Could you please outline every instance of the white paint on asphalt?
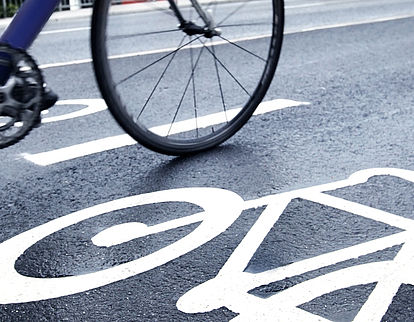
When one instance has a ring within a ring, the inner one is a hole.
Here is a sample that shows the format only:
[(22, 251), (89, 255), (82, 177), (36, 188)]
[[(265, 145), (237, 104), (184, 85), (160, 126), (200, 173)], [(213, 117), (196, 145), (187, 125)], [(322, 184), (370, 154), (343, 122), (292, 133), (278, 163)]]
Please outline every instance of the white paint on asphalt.
[(91, 239), (96, 246), (105, 247), (110, 247), (124, 243), (134, 239), (152, 235), (158, 233), (189, 225), (200, 221), (200, 214), (196, 214), (194, 215), (188, 216), (152, 226), (148, 226), (139, 222), (129, 222), (113, 226), (100, 232)]
[[(356, 2), (360, 0), (356, 0), (346, 1), (341, 0), (339, 1), (321, 2), (309, 3), (297, 5), (285, 5), (285, 10), (298, 9), (310, 8), (312, 7), (323, 6), (340, 4)], [(40, 32), (40, 35), (51, 35), (59, 33), (66, 33), (82, 31), (91, 31), (91, 26), (82, 27), (67, 28), (47, 30)], [(157, 6), (150, 7), (145, 3), (139, 4), (139, 7), (136, 5), (132, 11), (125, 12), (129, 14), (134, 13), (134, 9), (138, 12), (143, 10), (139, 8), (140, 7), (145, 7), (145, 11), (156, 10), (163, 8), (168, 9), (168, 5), (160, 6), (160, 3), (157, 3)], [(81, 15), (81, 17), (87, 17), (87, 15)], [(83, 11), (87, 11), (84, 8)]]
[[(120, 54), (109, 56), (109, 59), (120, 59), (140, 56), (156, 54), (163, 53), (168, 53), (177, 50), (177, 47), (169, 47), (167, 48), (155, 49), (130, 53)], [(72, 61), (60, 63), (55, 63), (43, 64), (38, 67), (44, 69), (55, 67), (60, 67), (93, 62), (89, 57), (88, 59), (83, 59)], [(187, 46), (183, 46), (181, 50), (186, 50), (192, 48), (192, 49), (196, 48), (216, 46), (228, 44), (228, 42), (223, 40), (217, 40), (204, 44), (197, 44), (193, 43)], [(270, 33), (269, 35), (261, 35), (231, 39), (231, 41), (235, 43), (245, 41), (266, 38), (270, 37)]]
[[(308, 8), (324, 6), (324, 7), (328, 6), (349, 4), (356, 3), (360, 3), (360, 0), (351, 0), (347, 1), (341, 0), (331, 1), (327, 2), (327, 1), (308, 3), (288, 5), (285, 5), (285, 10), (305, 9)], [(40, 35), (52, 35), (60, 33), (66, 33), (82, 31), (90, 31), (91, 27), (89, 25), (84, 27), (67, 28), (47, 30), (40, 32)], [(157, 3), (157, 6), (152, 7), (145, 4), (140, 4), (138, 8), (137, 4), (132, 11), (126, 11), (125, 13), (131, 14), (137, 12), (144, 11), (159, 10), (161, 7), (166, 9), (169, 7), (166, 5), (160, 7), (160, 3)], [(81, 15), (81, 17), (89, 17), (90, 13), (87, 15)], [(145, 7), (145, 10), (140, 9), (140, 7)], [(85, 8), (82, 10), (86, 12)]]
[(128, 135), (126, 134), (119, 135), (110, 137), (87, 142), (67, 147), (45, 152), (35, 154), (25, 153), (21, 154), (25, 159), (41, 166), (52, 165), (61, 162), (74, 159), (81, 157), (98, 153), (122, 147), (136, 144), (137, 142)]
[[(329, 293), (354, 286), (376, 283), (375, 288), (356, 316), (354, 321), (381, 321), (401, 284), (413, 284), (414, 256), (414, 220), (349, 201), (327, 195), (323, 191), (330, 191), (363, 183), (373, 176), (390, 175), (414, 182), (414, 171), (384, 168), (359, 171), (346, 180), (284, 193), (246, 202), (246, 204), (267, 206), (265, 210), (229, 258), (216, 277), (207, 281), (184, 294), (177, 302), (177, 309), (187, 313), (202, 313), (225, 307), (239, 315), (231, 321), (327, 321), (323, 318), (300, 309), (299, 306)], [(322, 205), (340, 209), (353, 214), (401, 228), (401, 232), (334, 251), (256, 274), (244, 271), (270, 230), (275, 224), (289, 202), (296, 198), (309, 200)], [(250, 290), (292, 277), (380, 251), (398, 245), (404, 245), (393, 260), (382, 261), (379, 257), (377, 262), (357, 265), (337, 270), (305, 281), (280, 291), (266, 298), (262, 298), (249, 293)]]
[[(228, 229), (244, 209), (259, 206), (265, 206), (264, 210), (216, 276), (186, 292), (177, 302), (177, 308), (186, 313), (201, 313), (224, 307), (238, 314), (232, 321), (327, 321), (321, 317), (300, 309), (301, 305), (327, 294), (354, 286), (375, 283), (375, 287), (355, 317), (354, 321), (381, 321), (401, 284), (414, 284), (414, 220), (326, 194), (325, 192), (365, 183), (374, 176), (394, 176), (414, 183), (414, 171), (388, 168), (375, 168), (356, 172), (347, 179), (317, 186), (271, 195), (254, 200), (246, 201), (231, 191), (213, 188), (188, 188), (167, 190), (123, 198), (90, 207), (50, 221), (11, 238), (0, 244), (0, 288), (8, 291), (0, 293), (0, 304), (7, 304), (44, 300), (82, 292), (128, 278), (160, 266), (187, 253), (208, 242)], [(127, 223), (108, 228), (91, 238), (95, 245), (107, 247), (120, 244), (135, 238), (143, 237), (200, 222), (199, 226), (181, 239), (152, 253), (138, 259), (112, 267), (90, 273), (56, 278), (35, 278), (22, 275), (16, 271), (15, 264), (19, 257), (34, 244), (59, 231), (88, 219), (122, 209), (165, 202), (186, 202), (200, 206), (205, 211), (150, 226), (140, 223)], [(262, 272), (253, 274), (245, 271), (247, 265), (291, 201), (298, 198), (345, 211), (345, 215), (352, 214), (399, 228), (403, 231), (367, 241), (363, 238), (359, 244), (326, 253)], [(387, 249), (394, 246), (402, 246), (393, 260), (383, 260), (334, 269), (327, 273), (311, 278), (280, 291), (266, 298), (262, 298), (249, 293), (254, 288), (276, 282)]]
[[(47, 116), (50, 114), (49, 110), (42, 111), (42, 123), (51, 123), (59, 121), (62, 121), (85, 116), (99, 112), (107, 109), (106, 102), (102, 99), (71, 99), (67, 100), (63, 100), (56, 102), (54, 110), (59, 106), (64, 106), (65, 108), (69, 105), (81, 105), (86, 106), (78, 111), (63, 114), (54, 116)], [(0, 126), (6, 125), (5, 124), (0, 116)], [(16, 122), (14, 126), (19, 127), (20, 122)]]
[[(42, 114), (42, 123), (50, 123), (54, 122), (67, 120), (92, 114), (102, 111), (107, 109), (106, 102), (102, 99), (72, 99), (68, 100), (63, 100), (56, 102), (54, 110), (59, 106), (67, 107), (67, 105), (81, 105), (86, 106), (78, 111), (63, 114), (55, 116), (47, 116), (49, 113)], [(43, 112), (49, 112), (47, 110)]]
[[(101, 152), (130, 145), (136, 144), (136, 141), (126, 134), (123, 134), (74, 145), (67, 147), (35, 154), (26, 153), (22, 155), (25, 159), (41, 166), (52, 165), (61, 162)], [(284, 99), (271, 100), (273, 101), (262, 102), (255, 111), (254, 115), (262, 114), (290, 107), (309, 105), (311, 103)], [(198, 128), (219, 124), (225, 121), (225, 113), (216, 113), (210, 115), (204, 116), (197, 119), (198, 124)], [(195, 129), (196, 124), (195, 119), (191, 119), (178, 122), (172, 128), (174, 134), (189, 131)], [(161, 135), (167, 135), (170, 124), (151, 128), (152, 131)], [(228, 116), (236, 113), (241, 110), (237, 108), (226, 111)]]
[(44, 64), (40, 65), (39, 66), (40, 69), (44, 69), (56, 67), (61, 67), (75, 65), (87, 63), (91, 63), (93, 59), (87, 58), (86, 59), (82, 59), (65, 62), (51, 63)]
[(318, 26), (311, 27), (298, 30), (287, 31), (285, 34), (289, 34), (302, 33), (314, 31), (319, 30), (335, 29), (337, 28), (348, 27), (352, 26), (369, 24), (376, 23), (392, 21), (396, 20), (400, 20), (408, 18), (414, 18), (414, 15), (410, 14), (406, 15), (402, 15), (390, 17), (373, 18), (373, 19), (362, 20), (354, 22), (350, 22), (334, 24)]
[(42, 35), (47, 35), (60, 33), (73, 32), (84, 31), (88, 31), (92, 28), (90, 27), (79, 27), (75, 28), (69, 28), (63, 29), (49, 30), (43, 31), (39, 34)]
[[(0, 289), (5, 291), (0, 292), (0, 304), (18, 303), (43, 300), (78, 293), (109, 284), (141, 273), (162, 265), (201, 246), (226, 230), (237, 218), (242, 211), (243, 201), (241, 197), (230, 191), (214, 188), (184, 188), (156, 192), (128, 197), (111, 201), (78, 211), (56, 219), (22, 233), (0, 244)], [(152, 228), (154, 233), (161, 229), (172, 229), (174, 225), (178, 228), (193, 222), (201, 222), (191, 233), (176, 241), (150, 254), (129, 262), (95, 272), (72, 276), (52, 278), (36, 278), (22, 275), (15, 270), (15, 261), (30, 247), (53, 233), (88, 219), (117, 210), (162, 202), (178, 202), (191, 203), (201, 207), (204, 211), (175, 221), (158, 225), (157, 229)]]
[[(345, 23), (326, 25), (322, 25), (306, 28), (285, 30), (284, 34), (287, 34), (285, 35), (309, 32), (319, 30), (324, 30), (353, 26), (398, 20), (409, 18), (414, 18), (414, 15), (409, 14), (407, 15), (401, 15), (388, 17), (378, 18), (369, 19)], [(153, 50), (134, 52), (120, 55), (116, 55), (110, 56), (110, 59), (116, 59), (140, 56), (161, 53), (165, 53), (173, 51), (177, 49), (175, 46), (170, 48), (165, 48)], [(43, 64), (39, 66), (42, 70), (43, 69), (68, 66), (89, 63), (93, 62), (91, 58), (85, 58), (71, 61), (63, 62), (51, 63)], [(249, 40), (260, 39), (270, 37), (270, 33), (265, 35), (259, 35), (250, 37), (246, 37), (234, 39), (231, 39), (232, 42), (240, 42)], [(225, 41), (215, 41), (205, 45), (208, 46), (229, 44)], [(201, 47), (203, 45), (193, 45), (193, 48), (197, 47)], [(187, 46), (182, 49), (190, 48), (190, 46)]]
[[(204, 116), (198, 117), (196, 124), (195, 118), (187, 120), (175, 122), (173, 125), (167, 124), (151, 128), (151, 131), (161, 136), (171, 135), (193, 130), (195, 129), (195, 124), (200, 129), (213, 125), (225, 123), (228, 120), (234, 118), (241, 110), (241, 108), (235, 108), (224, 112), (224, 111)], [(290, 107), (308, 105), (311, 103), (305, 102), (301, 102), (284, 99), (279, 99), (260, 103), (253, 115), (259, 115)]]

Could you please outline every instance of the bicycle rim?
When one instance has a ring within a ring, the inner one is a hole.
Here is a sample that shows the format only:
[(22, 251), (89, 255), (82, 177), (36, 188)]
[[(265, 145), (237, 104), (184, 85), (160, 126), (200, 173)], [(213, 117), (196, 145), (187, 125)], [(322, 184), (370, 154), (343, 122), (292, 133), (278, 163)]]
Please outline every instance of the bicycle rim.
[[(96, 77), (100, 90), (112, 114), (124, 130), (141, 144), (157, 152), (174, 155), (181, 155), (202, 151), (218, 145), (236, 133), (248, 120), (264, 96), (273, 78), (281, 48), (284, 17), (282, 0), (230, 1), (217, 0), (199, 3), (212, 16), (219, 34), (209, 38), (202, 34), (190, 35), (177, 27), (178, 21), (166, 1), (124, 5), (116, 5), (114, 0), (95, 0), (92, 24), (92, 52)], [(204, 23), (189, 1), (178, 1), (177, 5), (186, 20), (204, 28)]]

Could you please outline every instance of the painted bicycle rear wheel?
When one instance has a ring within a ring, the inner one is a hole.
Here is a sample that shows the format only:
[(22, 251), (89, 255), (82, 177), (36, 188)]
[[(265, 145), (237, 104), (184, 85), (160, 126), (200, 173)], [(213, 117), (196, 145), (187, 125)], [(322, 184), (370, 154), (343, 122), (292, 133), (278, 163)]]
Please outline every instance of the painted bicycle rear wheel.
[(141, 144), (157, 152), (173, 155), (183, 155), (202, 151), (218, 145), (233, 135), (246, 123), (262, 100), (274, 76), (282, 44), (284, 18), (283, 0), (230, 1), (218, 0), (199, 2), (207, 17), (208, 25), (189, 0), (181, 0), (174, 2), (182, 15), (180, 22), (167, 1), (158, 1), (118, 5), (119, 1), (96, 0), (94, 5), (91, 37), (93, 62), (98, 85), (110, 111), (122, 128)]

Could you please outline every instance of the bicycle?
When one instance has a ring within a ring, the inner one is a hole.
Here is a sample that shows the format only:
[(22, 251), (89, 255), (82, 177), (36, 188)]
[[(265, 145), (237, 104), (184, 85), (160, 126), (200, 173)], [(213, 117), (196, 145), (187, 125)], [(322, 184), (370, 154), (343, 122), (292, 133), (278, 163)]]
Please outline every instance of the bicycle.
[[(120, 1), (96, 0), (94, 4), (91, 25), (91, 48), (95, 75), (101, 93), (111, 113), (122, 128), (134, 139), (149, 149), (165, 154), (180, 155), (198, 152), (214, 147), (231, 137), (247, 122), (266, 93), (274, 76), (282, 45), (284, 19), (284, 0), (262, 0), (246, 1), (216, 0), (205, 2), (201, 0), (172, 0), (138, 4), (125, 4), (119, 5)], [(0, 127), (0, 148), (14, 144), (26, 136), (35, 125), (41, 111), (39, 104), (44, 91), (42, 74), (27, 50), (55, 9), (59, 0), (44, 0), (40, 9), (35, 0), (26, 0), (0, 39), (0, 75), (4, 85), (0, 87), (0, 116), (3, 122)]]

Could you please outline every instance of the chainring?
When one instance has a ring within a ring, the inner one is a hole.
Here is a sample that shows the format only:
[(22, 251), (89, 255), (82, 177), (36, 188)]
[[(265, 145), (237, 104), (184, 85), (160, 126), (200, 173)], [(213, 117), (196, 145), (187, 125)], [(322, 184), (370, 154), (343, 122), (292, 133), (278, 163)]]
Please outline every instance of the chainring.
[(9, 76), (4, 85), (0, 86), (0, 148), (4, 148), (13, 144), (24, 138), (40, 121), (41, 103), (44, 91), (42, 74), (33, 58), (26, 52), (22, 50), (12, 48), (4, 44), (0, 44), (0, 68), (4, 71), (9, 72)]

